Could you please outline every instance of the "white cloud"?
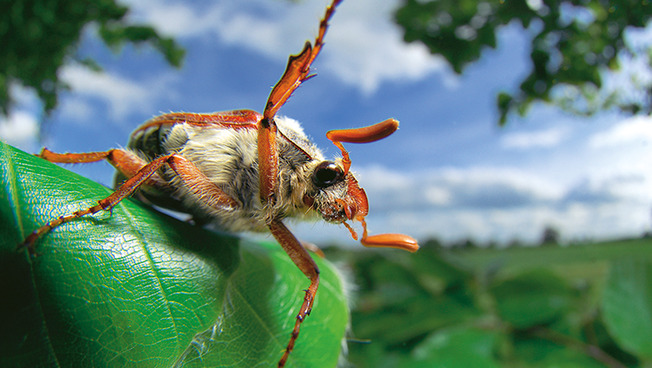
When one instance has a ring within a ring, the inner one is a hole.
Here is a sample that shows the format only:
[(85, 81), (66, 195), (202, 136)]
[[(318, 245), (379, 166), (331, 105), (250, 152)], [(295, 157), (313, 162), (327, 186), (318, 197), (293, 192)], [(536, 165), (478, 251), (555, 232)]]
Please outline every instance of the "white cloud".
[(28, 152), (34, 152), (39, 146), (38, 138), (39, 134), (39, 119), (38, 114), (41, 114), (42, 105), (35, 92), (27, 88), (14, 83), (10, 87), (10, 94), (15, 102), (9, 115), (5, 117), (0, 117), (0, 139), (4, 142)]
[[(513, 167), (488, 167), (442, 168), (412, 173), (405, 173), (376, 166), (368, 169), (359, 168), (359, 179), (369, 198), (370, 213), (367, 219), (373, 232), (404, 232), (421, 239), (435, 236), (448, 242), (470, 237), (482, 242), (493, 241), (507, 242), (516, 239), (532, 242), (538, 241), (544, 226), (555, 226), (566, 240), (638, 235), (650, 227), (650, 215), (652, 176), (644, 173), (624, 175), (616, 170), (592, 178), (588, 172), (581, 175), (582, 179), (564, 184), (541, 176), (535, 172)], [(339, 240), (346, 240), (347, 232), (329, 231), (327, 236), (333, 236)]]
[(166, 88), (175, 78), (172, 74), (158, 75), (147, 80), (143, 81), (132, 80), (110, 72), (95, 72), (79, 65), (70, 65), (63, 68), (60, 76), (61, 80), (68, 84), (75, 91), (75, 95), (63, 99), (61, 113), (65, 116), (69, 116), (79, 121), (86, 121), (90, 116), (90, 112), (95, 110), (88, 105), (93, 98), (108, 103), (108, 110), (114, 120), (119, 121), (132, 112), (152, 112), (154, 100), (170, 93), (171, 88)]
[(386, 1), (367, 0), (342, 4), (336, 23), (330, 30), (327, 39), (328, 48), (324, 53), (326, 67), (344, 81), (358, 86), (366, 93), (374, 92), (383, 81), (418, 80), (437, 70), (444, 70), (445, 64), (443, 60), (432, 56), (424, 45), (417, 43), (406, 44), (402, 38), (402, 30), (392, 21), (394, 9), (398, 6), (398, 1)]
[(379, 167), (368, 169), (358, 169), (358, 177), (370, 198), (375, 197), (374, 209), (381, 211), (416, 209), (421, 210), (435, 206), (439, 208), (499, 208), (524, 206), (534, 204), (554, 202), (564, 195), (564, 189), (556, 183), (519, 169), (506, 167), (441, 168), (415, 173), (406, 174)]
[(636, 143), (649, 146), (652, 145), (652, 117), (648, 116), (635, 116), (624, 120), (616, 124), (608, 130), (593, 135), (589, 140), (589, 147), (596, 149), (609, 148), (621, 146), (625, 146)]
[(504, 148), (522, 150), (536, 148), (551, 148), (559, 145), (568, 137), (569, 129), (565, 127), (555, 127), (549, 129), (536, 131), (507, 133), (502, 137), (501, 144)]
[[(270, 2), (266, 0), (232, 0), (206, 4), (150, 0), (146, 1), (126, 1), (134, 11), (134, 20), (143, 20), (154, 25), (163, 32), (181, 38), (199, 38), (211, 43), (217, 36), (224, 42), (245, 47), (284, 62), (290, 54), (298, 53), (306, 40), (311, 39), (317, 34), (318, 22), (326, 6), (327, 1), (315, 1), (292, 4), (288, 2)], [(317, 64), (336, 75), (343, 82), (357, 87), (366, 93), (374, 92), (383, 81), (417, 80), (435, 71), (443, 69), (444, 62), (430, 55), (425, 46), (416, 43), (410, 44), (403, 43), (401, 30), (393, 21), (393, 11), (398, 5), (398, 1), (359, 0), (354, 2), (344, 2), (337, 10), (326, 38), (326, 46)], [(445, 83), (452, 87), (456, 83), (454, 79), (445, 78)]]
[(62, 98), (57, 109), (60, 116), (69, 117), (69, 121), (72, 121), (82, 123), (90, 121), (96, 112), (88, 100), (89, 99), (77, 94), (73, 94)]
[(434, 206), (449, 206), (451, 203), (453, 198), (451, 197), (453, 196), (450, 190), (442, 186), (431, 186), (426, 188), (423, 194), (425, 201)]
[(33, 151), (38, 142), (39, 125), (36, 117), (27, 111), (19, 110), (13, 112), (6, 118), (0, 119), (0, 139), (6, 143), (24, 150), (27, 151)]

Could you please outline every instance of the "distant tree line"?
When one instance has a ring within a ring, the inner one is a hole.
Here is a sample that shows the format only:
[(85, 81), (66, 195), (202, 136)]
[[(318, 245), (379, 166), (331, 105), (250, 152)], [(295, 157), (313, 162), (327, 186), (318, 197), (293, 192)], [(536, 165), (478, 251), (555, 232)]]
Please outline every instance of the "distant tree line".
[[(518, 239), (514, 239), (506, 243), (502, 243), (494, 241), (484, 242), (479, 242), (471, 238), (465, 238), (450, 242), (443, 241), (436, 237), (431, 237), (422, 243), (423, 247), (428, 248), (439, 248), (451, 250), (463, 250), (477, 248), (484, 248), (503, 249), (524, 246), (530, 246), (534, 245), (543, 246), (558, 246), (565, 244), (561, 238), (561, 232), (555, 227), (551, 225), (546, 225), (543, 229), (539, 238), (539, 241), (534, 243), (530, 242), (529, 243)], [(640, 238), (652, 238), (652, 230), (647, 230), (641, 234)], [(572, 243), (587, 243), (591, 241), (587, 239), (586, 240), (571, 242)]]

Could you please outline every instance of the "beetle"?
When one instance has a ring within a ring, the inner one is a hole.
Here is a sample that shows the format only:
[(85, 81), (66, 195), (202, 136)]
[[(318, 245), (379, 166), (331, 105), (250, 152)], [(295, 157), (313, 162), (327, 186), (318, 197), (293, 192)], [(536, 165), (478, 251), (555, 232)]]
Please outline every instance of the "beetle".
[(362, 226), (361, 244), (370, 247), (392, 247), (414, 252), (419, 248), (416, 240), (404, 234), (368, 235), (365, 217), (368, 213), (368, 198), (350, 170), (351, 160), (342, 143), (369, 143), (385, 138), (397, 130), (398, 122), (392, 118), (368, 127), (328, 131), (326, 136), (341, 150), (342, 158), (327, 161), (322, 153), (308, 138), (297, 121), (276, 114), (300, 84), (311, 78), (310, 67), (322, 48), (329, 21), (341, 0), (332, 0), (320, 22), (318, 34), (313, 43), (307, 41), (299, 54), (290, 57), (285, 71), (270, 93), (262, 114), (251, 110), (238, 110), (204, 114), (190, 113), (168, 113), (147, 121), (133, 132), (126, 149), (112, 149), (101, 152), (79, 153), (56, 153), (44, 148), (38, 156), (54, 163), (85, 163), (106, 160), (117, 169), (115, 191), (96, 205), (56, 218), (32, 232), (22, 244), (33, 254), (35, 241), (53, 228), (80, 217), (102, 211), (109, 211), (121, 201), (134, 193), (155, 205), (191, 214), (197, 223), (210, 222), (227, 231), (269, 231), (296, 265), (310, 281), (285, 350), (278, 363), (283, 368), (294, 347), (303, 320), (310, 314), (319, 284), (319, 269), (307, 250), (282, 221), (287, 217), (302, 218), (320, 216), (327, 222), (344, 224), (357, 241), (358, 235), (348, 222), (359, 221)]

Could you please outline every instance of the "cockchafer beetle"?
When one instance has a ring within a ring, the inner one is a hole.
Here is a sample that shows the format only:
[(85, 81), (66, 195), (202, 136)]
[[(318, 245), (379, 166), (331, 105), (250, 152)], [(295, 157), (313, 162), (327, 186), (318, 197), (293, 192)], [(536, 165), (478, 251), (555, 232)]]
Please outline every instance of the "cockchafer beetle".
[(321, 216), (325, 221), (344, 224), (356, 240), (358, 235), (346, 221), (361, 221), (363, 231), (360, 242), (368, 247), (393, 247), (413, 252), (418, 249), (417, 241), (407, 235), (397, 234), (368, 235), (365, 220), (369, 208), (366, 194), (350, 171), (351, 161), (342, 143), (369, 143), (386, 137), (398, 129), (398, 121), (391, 119), (363, 128), (328, 131), (327, 136), (341, 151), (343, 157), (327, 161), (321, 152), (307, 137), (297, 121), (276, 114), (300, 84), (312, 77), (309, 68), (321, 50), (330, 19), (341, 0), (334, 0), (325, 10), (314, 45), (307, 41), (299, 55), (290, 56), (286, 70), (271, 92), (262, 114), (249, 110), (238, 110), (205, 114), (189, 113), (169, 113), (151, 119), (134, 131), (126, 149), (113, 149), (102, 152), (78, 153), (54, 153), (44, 148), (39, 156), (51, 162), (62, 163), (85, 163), (106, 160), (117, 169), (115, 192), (94, 206), (54, 219), (31, 233), (22, 244), (34, 254), (34, 244), (39, 237), (65, 222), (104, 210), (109, 211), (119, 202), (137, 191), (137, 195), (158, 206), (188, 213), (199, 223), (210, 222), (227, 231), (270, 231), (296, 265), (310, 280), (289, 341), (277, 365), (283, 368), (297, 340), (302, 321), (310, 314), (319, 283), (319, 270), (311, 256), (283, 222), (287, 217), (301, 218)]

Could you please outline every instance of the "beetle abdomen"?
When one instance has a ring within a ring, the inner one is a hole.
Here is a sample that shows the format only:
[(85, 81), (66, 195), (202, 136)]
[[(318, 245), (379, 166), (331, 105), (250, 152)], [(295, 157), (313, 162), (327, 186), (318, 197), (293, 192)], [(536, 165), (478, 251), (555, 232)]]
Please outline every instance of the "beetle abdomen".
[(135, 130), (128, 143), (127, 147), (131, 150), (141, 153), (151, 160), (163, 154), (167, 154), (165, 144), (174, 124), (167, 124), (154, 125)]

